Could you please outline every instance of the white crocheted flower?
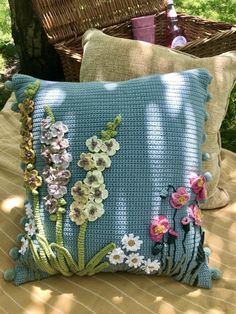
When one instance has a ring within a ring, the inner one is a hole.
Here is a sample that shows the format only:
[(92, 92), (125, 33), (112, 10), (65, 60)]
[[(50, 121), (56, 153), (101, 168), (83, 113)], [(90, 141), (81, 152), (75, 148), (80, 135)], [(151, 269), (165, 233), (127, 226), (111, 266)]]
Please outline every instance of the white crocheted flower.
[(91, 188), (91, 192), (90, 199), (96, 202), (97, 203), (102, 203), (102, 201), (106, 199), (108, 196), (108, 192), (105, 188), (105, 184), (103, 184), (95, 188)]
[(68, 139), (62, 138), (56, 138), (52, 140), (50, 144), (50, 148), (52, 153), (57, 153), (64, 150), (65, 149), (69, 147), (69, 143)]
[(20, 254), (23, 255), (25, 254), (27, 249), (28, 249), (29, 245), (29, 240), (23, 237), (21, 239), (21, 247), (19, 251)]
[(27, 218), (29, 219), (33, 217), (33, 213), (31, 204), (29, 203), (28, 202), (25, 206), (25, 210)]
[(74, 185), (71, 190), (71, 194), (73, 197), (77, 202), (85, 204), (88, 201), (89, 197), (90, 190), (88, 186), (82, 182), (81, 181), (77, 181)]
[(40, 140), (42, 144), (46, 144), (49, 145), (53, 140), (53, 135), (51, 131), (49, 130), (45, 132), (43, 132), (42, 131), (41, 136)]
[(25, 230), (29, 236), (31, 236), (35, 235), (36, 231), (37, 227), (36, 229), (35, 221), (32, 219), (30, 219), (28, 223), (25, 224)]
[(59, 199), (63, 197), (67, 192), (67, 187), (62, 185), (56, 184), (52, 184), (54, 185), (48, 185), (48, 191), (49, 195), (50, 195), (56, 198), (57, 199)]
[(78, 162), (78, 166), (83, 168), (84, 170), (88, 171), (94, 168), (95, 168), (95, 166), (93, 158), (93, 154), (89, 153), (81, 153), (80, 158), (80, 160)]
[(90, 152), (94, 152), (96, 153), (100, 151), (101, 151), (102, 142), (101, 140), (96, 137), (98, 136), (94, 136), (86, 140), (86, 145)]
[(93, 156), (94, 164), (95, 162), (95, 167), (100, 171), (104, 171), (105, 168), (109, 168), (111, 165), (111, 160), (107, 154), (105, 153), (95, 153)]
[(64, 169), (68, 168), (70, 163), (72, 160), (72, 155), (66, 151), (64, 151), (60, 154), (55, 154), (51, 155), (52, 162), (53, 162), (56, 167), (60, 167), (60, 168)]
[(142, 240), (139, 240), (139, 236), (134, 237), (134, 234), (128, 234), (130, 235), (125, 235), (122, 239), (122, 244), (123, 244), (122, 248), (128, 250), (126, 251), (130, 251), (134, 252), (140, 249), (140, 247), (143, 242)]
[(144, 261), (144, 265), (142, 266), (142, 270), (143, 270), (148, 274), (150, 274), (155, 271), (158, 271), (160, 267), (160, 262), (157, 260), (151, 261), (150, 257), (147, 261)]
[(46, 118), (41, 120), (41, 131), (47, 131), (50, 127), (52, 123), (52, 121), (50, 117), (48, 115)]
[(105, 211), (104, 210), (103, 204), (98, 204), (94, 202), (91, 201), (87, 203), (85, 207), (85, 211), (88, 218), (89, 219), (87, 220), (92, 222), (96, 220), (103, 215)]
[(84, 183), (93, 188), (99, 187), (102, 183), (103, 185), (104, 179), (101, 171), (95, 170), (93, 171), (89, 171), (87, 174), (86, 178), (84, 179)]
[(116, 140), (116, 139), (113, 138), (109, 140), (103, 142), (103, 144), (101, 148), (102, 151), (106, 153), (110, 156), (112, 156), (116, 154), (116, 151), (120, 149), (120, 145), (119, 144)]
[(55, 137), (60, 138), (64, 136), (64, 134), (68, 132), (68, 127), (60, 121), (59, 121), (55, 122), (55, 123), (51, 125), (50, 129), (52, 133), (53, 137)]
[(141, 266), (143, 262), (144, 256), (140, 256), (139, 253), (131, 253), (128, 257), (127, 255), (126, 265), (127, 263), (129, 267), (132, 267), (137, 268)]
[(114, 265), (118, 264), (122, 264), (126, 258), (126, 255), (125, 255), (123, 250), (120, 248), (114, 248), (116, 249), (112, 249), (114, 250), (110, 252), (107, 256), (108, 259), (109, 257), (109, 262)]
[(87, 214), (84, 209), (84, 205), (77, 202), (73, 202), (70, 207), (70, 211), (69, 216), (71, 220), (72, 221), (76, 223), (76, 225), (81, 225), (88, 219)]

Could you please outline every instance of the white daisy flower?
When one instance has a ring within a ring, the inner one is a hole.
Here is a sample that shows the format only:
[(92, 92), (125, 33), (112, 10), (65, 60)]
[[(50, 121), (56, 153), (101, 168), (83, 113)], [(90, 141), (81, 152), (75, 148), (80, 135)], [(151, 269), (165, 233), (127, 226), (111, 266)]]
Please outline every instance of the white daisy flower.
[(112, 249), (114, 250), (110, 252), (107, 256), (108, 259), (109, 257), (109, 262), (112, 264), (116, 265), (117, 264), (122, 264), (127, 257), (126, 256), (124, 253), (124, 251), (120, 248), (114, 248), (116, 249)]
[(37, 230), (35, 223), (36, 222), (32, 219), (30, 219), (28, 223), (25, 224), (25, 230), (28, 234), (29, 236), (33, 236), (36, 232), (36, 228)]
[(125, 249), (127, 250), (125, 251), (130, 251), (134, 252), (140, 249), (140, 247), (143, 242), (142, 240), (139, 240), (139, 236), (134, 237), (134, 234), (128, 234), (130, 235), (125, 235), (122, 239), (122, 244), (123, 244), (122, 248)]
[(69, 215), (72, 222), (75, 222), (76, 225), (81, 225), (86, 221), (88, 217), (83, 204), (75, 202), (73, 202), (70, 207), (70, 211)]
[(91, 171), (87, 172), (86, 178), (84, 179), (84, 183), (93, 188), (99, 187), (100, 185), (104, 183), (104, 179), (101, 171), (95, 170), (93, 171)]
[(101, 150), (106, 153), (110, 156), (111, 156), (115, 155), (116, 151), (120, 149), (120, 145), (119, 144), (116, 140), (117, 139), (112, 138), (112, 139), (105, 141), (104, 140), (102, 147), (101, 145)]
[(101, 140), (96, 137), (98, 136), (94, 136), (86, 140), (86, 145), (90, 152), (94, 152), (97, 153), (102, 150), (101, 149), (102, 142)]
[(129, 267), (134, 267), (135, 269), (141, 266), (143, 262), (144, 256), (140, 256), (139, 253), (131, 253), (128, 257), (127, 255), (127, 259), (125, 263), (128, 264)]
[(29, 240), (23, 237), (21, 239), (22, 244), (21, 242), (21, 247), (19, 251), (20, 254), (23, 255), (24, 255), (29, 246)]
[(88, 218), (88, 221), (92, 221), (92, 222), (96, 220), (103, 215), (105, 211), (104, 210), (103, 204), (98, 204), (94, 202), (91, 201), (86, 204), (85, 211)]
[(103, 171), (106, 169), (104, 168), (109, 168), (111, 165), (111, 160), (107, 154), (105, 153), (95, 153), (93, 156), (94, 164), (95, 162), (95, 166), (99, 171)]
[(26, 215), (28, 219), (33, 218), (33, 214), (32, 207), (30, 203), (28, 203), (25, 205), (25, 209)]
[(97, 203), (102, 203), (102, 201), (106, 199), (108, 196), (108, 192), (105, 188), (105, 184), (103, 184), (95, 188), (91, 188), (91, 194), (90, 199), (96, 202)]
[(150, 274), (155, 271), (158, 271), (160, 267), (160, 262), (157, 260), (151, 261), (150, 257), (147, 261), (144, 261), (144, 265), (142, 266), (142, 270), (143, 270), (148, 274)]

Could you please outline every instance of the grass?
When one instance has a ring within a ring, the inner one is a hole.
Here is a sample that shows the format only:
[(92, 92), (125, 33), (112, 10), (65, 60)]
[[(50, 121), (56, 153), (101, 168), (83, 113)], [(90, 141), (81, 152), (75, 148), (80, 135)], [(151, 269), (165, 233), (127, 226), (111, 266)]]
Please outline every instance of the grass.
[[(236, 24), (235, 12), (236, 4), (236, 0), (197, 0), (199, 1), (191, 0), (174, 0), (175, 2), (176, 9), (181, 12), (185, 12), (191, 15), (200, 16), (204, 18), (219, 21), (223, 21)], [(0, 74), (4, 69), (8, 60), (14, 53), (14, 49), (11, 45), (13, 42), (11, 35), (11, 26), (9, 5), (7, 0), (1, 0), (0, 11)], [(233, 151), (236, 152), (236, 88), (231, 97), (228, 111), (221, 128), (222, 143), (224, 147)], [(9, 96), (9, 92), (5, 91), (0, 85), (0, 111)]]

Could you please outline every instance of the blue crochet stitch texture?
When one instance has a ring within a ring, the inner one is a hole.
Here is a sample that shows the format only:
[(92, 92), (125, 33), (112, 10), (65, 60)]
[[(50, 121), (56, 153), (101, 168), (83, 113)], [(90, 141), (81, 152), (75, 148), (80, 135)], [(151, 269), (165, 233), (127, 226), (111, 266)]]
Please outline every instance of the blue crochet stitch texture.
[[(62, 121), (70, 129), (66, 135), (70, 145), (68, 151), (73, 158), (69, 168), (72, 176), (68, 186), (68, 192), (65, 196), (67, 210), (63, 217), (63, 230), (64, 246), (71, 254), (74, 260), (77, 261), (77, 239), (80, 227), (71, 221), (69, 215), (70, 205), (73, 201), (70, 191), (76, 181), (85, 179), (86, 172), (76, 165), (82, 152), (88, 152), (85, 142), (89, 138), (100, 133), (108, 121), (113, 121), (118, 114), (123, 118), (116, 138), (120, 145), (120, 149), (112, 159), (111, 167), (104, 171), (105, 182), (109, 195), (104, 201), (105, 214), (94, 222), (88, 223), (85, 241), (85, 263), (91, 259), (99, 250), (112, 241), (118, 247), (122, 247), (121, 241), (124, 235), (134, 234), (144, 241), (138, 253), (148, 259), (161, 261), (161, 269), (156, 275), (170, 275), (167, 256), (171, 258), (174, 267), (185, 253), (186, 259), (179, 269), (171, 274), (174, 279), (199, 287), (210, 288), (212, 284), (211, 274), (204, 251), (200, 264), (197, 258), (199, 247), (202, 249), (204, 234), (200, 226), (192, 223), (189, 231), (186, 235), (180, 220), (187, 215), (187, 204), (177, 210), (171, 207), (168, 198), (161, 198), (160, 193), (170, 185), (176, 188), (185, 187), (193, 200), (195, 195), (191, 190), (189, 179), (192, 172), (201, 174), (202, 154), (200, 148), (204, 137), (205, 103), (209, 99), (208, 86), (212, 78), (205, 69), (197, 69), (188, 71), (145, 77), (122, 82), (103, 82), (77, 83), (40, 81), (40, 86), (34, 99), (35, 107), (33, 114), (33, 146), (36, 153), (36, 168), (41, 176), (45, 163), (41, 156), (40, 127), (41, 120), (45, 117), (44, 106), (49, 105), (57, 121)], [(153, 243), (149, 231), (153, 216), (165, 215), (172, 227), (179, 235), (174, 243), (168, 244), (166, 240), (167, 234), (163, 238), (163, 245), (160, 252), (154, 256), (152, 252)], [(29, 252), (16, 260), (16, 273), (14, 281), (17, 285), (27, 281), (45, 278), (48, 274), (40, 270), (36, 274), (33, 270), (38, 268)], [(44, 183), (39, 190), (40, 214), (48, 243), (55, 242), (55, 223), (49, 219), (49, 214), (44, 208), (43, 197), (47, 196), (47, 187)], [(35, 82), (35, 78), (24, 75), (15, 75), (12, 80), (18, 103), (24, 100), (24, 91), (30, 83)], [(127, 270), (127, 264), (109, 265), (105, 272)], [(197, 275), (193, 279), (192, 274), (198, 268)], [(102, 261), (109, 261), (106, 256)], [(171, 195), (172, 190), (165, 192)], [(145, 273), (140, 269), (139, 273)]]

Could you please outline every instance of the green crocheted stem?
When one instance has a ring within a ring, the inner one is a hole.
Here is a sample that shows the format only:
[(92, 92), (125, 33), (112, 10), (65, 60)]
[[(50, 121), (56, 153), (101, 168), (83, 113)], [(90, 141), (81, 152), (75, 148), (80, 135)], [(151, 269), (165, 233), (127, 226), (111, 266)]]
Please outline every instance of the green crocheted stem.
[(94, 268), (92, 271), (88, 272), (89, 277), (90, 276), (100, 272), (104, 270), (109, 267), (109, 263), (107, 262), (105, 262), (101, 264)]
[(73, 259), (70, 253), (66, 248), (62, 247), (59, 245), (55, 243), (51, 243), (50, 246), (52, 248), (53, 248), (58, 251), (58, 254), (60, 254), (64, 257), (69, 268), (72, 273), (77, 273), (78, 271), (78, 266), (74, 260)]
[(87, 263), (86, 268), (90, 272), (94, 269), (107, 254), (111, 251), (116, 248), (116, 247), (115, 243), (110, 243), (102, 249)]
[(35, 80), (35, 82), (28, 85), (24, 92), (26, 98), (30, 99), (32, 100), (35, 96), (40, 86), (40, 80)]
[(104, 141), (108, 140), (115, 137), (117, 134), (116, 128), (120, 125), (122, 118), (121, 120), (121, 115), (117, 115), (114, 120), (113, 122), (108, 122), (105, 129), (101, 131), (101, 139)]
[(38, 194), (33, 194), (33, 208), (35, 220), (38, 231), (41, 236), (45, 237), (45, 234), (43, 226), (40, 215), (39, 201), (39, 197)]
[(78, 261), (79, 271), (83, 270), (85, 265), (84, 251), (85, 249), (85, 237), (87, 226), (87, 221), (80, 226), (80, 230), (79, 232), (77, 250), (78, 248)]
[(45, 107), (44, 105), (44, 110), (47, 115), (51, 118), (52, 123), (55, 123), (56, 119), (55, 121), (55, 117), (51, 109), (47, 104)]

